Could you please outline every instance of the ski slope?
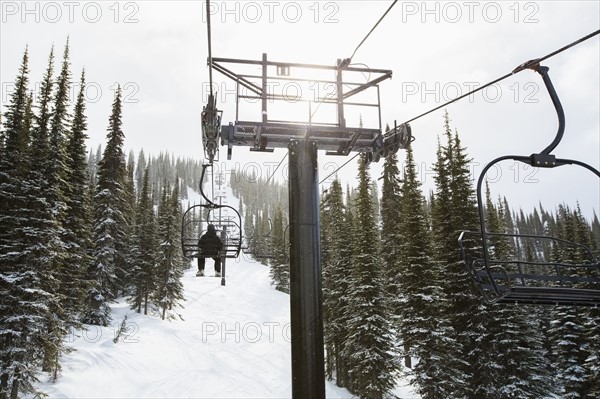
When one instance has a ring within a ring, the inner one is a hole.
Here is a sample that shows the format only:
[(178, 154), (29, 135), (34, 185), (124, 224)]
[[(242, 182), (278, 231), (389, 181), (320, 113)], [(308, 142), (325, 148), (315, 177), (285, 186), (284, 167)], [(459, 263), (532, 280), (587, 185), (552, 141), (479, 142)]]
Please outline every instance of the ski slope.
[[(291, 378), (289, 296), (270, 288), (267, 266), (239, 258), (238, 262), (227, 259), (227, 286), (221, 286), (221, 279), (213, 277), (212, 261), (207, 261), (207, 277), (195, 277), (195, 268), (188, 269), (183, 280), (187, 300), (180, 312), (184, 321), (165, 322), (156, 317), (136, 314), (123, 299), (113, 306), (113, 326), (105, 328), (89, 326), (87, 331), (77, 331), (68, 337), (75, 351), (64, 356), (62, 373), (56, 383), (45, 382), (38, 386), (52, 398), (291, 398)], [(327, 382), (327, 398), (352, 398), (351, 394)], [(127, 329), (116, 344), (113, 340), (118, 328), (125, 316)]]
[[(269, 268), (242, 254), (236, 259), (226, 259), (226, 285), (222, 287), (220, 278), (215, 278), (212, 259), (206, 260), (206, 277), (196, 277), (196, 264), (186, 271), (182, 281), (186, 300), (178, 311), (182, 319), (170, 322), (161, 320), (157, 315), (143, 315), (132, 311), (124, 298), (112, 305), (113, 324), (109, 327), (88, 326), (83, 330), (74, 331), (66, 338), (73, 352), (63, 356), (62, 370), (57, 381), (53, 383), (47, 374), (41, 374), (38, 387), (52, 399), (69, 398), (259, 398), (291, 398), (291, 338), (289, 304), (289, 295), (277, 291), (270, 285)], [(326, 381), (326, 398), (354, 398), (347, 390)], [(399, 380), (394, 393), (400, 399), (417, 399), (405, 380)], [(237, 204), (238, 200), (233, 196), (229, 187), (222, 188), (223, 203)], [(190, 188), (190, 204), (199, 203), (201, 197)], [(115, 344), (114, 339), (123, 321), (126, 328)], [(181, 202), (187, 206), (187, 199)]]

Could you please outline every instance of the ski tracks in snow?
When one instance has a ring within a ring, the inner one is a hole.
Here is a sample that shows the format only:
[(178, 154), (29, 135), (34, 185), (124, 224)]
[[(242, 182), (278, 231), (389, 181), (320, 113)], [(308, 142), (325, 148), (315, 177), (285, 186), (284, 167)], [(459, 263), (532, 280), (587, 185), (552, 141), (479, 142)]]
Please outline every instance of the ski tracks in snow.
[[(113, 325), (105, 328), (90, 326), (87, 331), (79, 331), (69, 336), (68, 340), (75, 351), (64, 356), (62, 373), (57, 383), (43, 382), (38, 386), (52, 398), (291, 398), (291, 374), (289, 296), (275, 290), (270, 286), (267, 267), (257, 263), (227, 259), (227, 286), (221, 286), (221, 279), (212, 277), (212, 262), (207, 262), (208, 277), (195, 277), (195, 267), (190, 268), (183, 277), (186, 299), (180, 312), (184, 321), (165, 322), (156, 317), (136, 314), (123, 299), (113, 306)], [(352, 398), (348, 392), (328, 382), (326, 395), (330, 398)], [(112, 342), (118, 327), (126, 315), (127, 330), (118, 343)]]

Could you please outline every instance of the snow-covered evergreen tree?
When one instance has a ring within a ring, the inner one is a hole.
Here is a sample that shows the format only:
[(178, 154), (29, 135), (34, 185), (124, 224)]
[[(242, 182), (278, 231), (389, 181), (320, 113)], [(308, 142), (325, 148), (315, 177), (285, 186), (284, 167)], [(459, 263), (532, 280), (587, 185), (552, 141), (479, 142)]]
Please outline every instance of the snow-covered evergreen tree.
[(381, 247), (382, 251), (381, 255), (384, 263), (384, 271), (387, 278), (388, 290), (390, 296), (392, 313), (396, 319), (398, 317), (399, 305), (398, 301), (400, 294), (398, 287), (399, 279), (400, 275), (397, 269), (398, 264), (397, 260), (399, 256), (401, 239), (400, 234), (400, 224), (402, 216), (401, 209), (401, 179), (397, 155), (394, 153), (386, 158), (383, 166), (382, 183), (381, 214)]
[(87, 118), (85, 114), (85, 72), (82, 72), (80, 82), (80, 90), (78, 94), (74, 110), (70, 133), (67, 143), (67, 165), (66, 206), (64, 224), (64, 240), (68, 255), (65, 260), (64, 267), (64, 274), (70, 277), (63, 281), (61, 291), (66, 299), (63, 305), (68, 316), (68, 323), (72, 325), (83, 309), (85, 297), (89, 288), (86, 278), (86, 273), (91, 261), (90, 255), (92, 247), (91, 237), (92, 233), (91, 225), (92, 221), (91, 203), (86, 155), (87, 151), (85, 144), (87, 138)]
[(273, 284), (277, 290), (287, 293), (289, 293), (289, 240), (286, 236), (287, 232), (287, 223), (284, 222), (284, 214), (279, 205), (274, 212), (272, 238), (270, 251), (272, 255), (270, 262), (270, 276)]
[(378, 186), (376, 180), (372, 180), (370, 186), (370, 190), (373, 204), (374, 218), (375, 223), (379, 228), (381, 221), (381, 210), (379, 192)]
[[(553, 393), (553, 379), (547, 367), (543, 345), (543, 337), (539, 329), (540, 323), (538, 319), (543, 316), (534, 308), (499, 305), (488, 305), (480, 304), (478, 314), (483, 322), (472, 325), (479, 329), (472, 331), (478, 335), (478, 345), (473, 345), (470, 357), (478, 360), (476, 365), (478, 372), (473, 374), (470, 384), (476, 397), (513, 397), (534, 398), (547, 397)], [(496, 205), (492, 202), (489, 187), (486, 182), (486, 204), (485, 208), (487, 231), (494, 233), (511, 233), (507, 225), (503, 200)], [(490, 258), (507, 261), (515, 258), (514, 249), (510, 238), (502, 236), (489, 236)], [(489, 356), (492, 352), (495, 356)]]
[(600, 310), (596, 307), (589, 310), (584, 326), (586, 330), (586, 338), (589, 343), (588, 356), (585, 360), (583, 366), (587, 371), (587, 378), (589, 386), (588, 397), (600, 397)]
[(452, 350), (443, 361), (447, 370), (455, 375), (447, 381), (455, 386), (455, 395), (472, 395), (469, 391), (472, 387), (463, 383), (476, 372), (475, 359), (469, 359), (468, 356), (477, 337), (475, 332), (479, 328), (473, 324), (483, 320), (473, 317), (480, 302), (470, 281), (458, 253), (456, 240), (461, 230), (477, 230), (479, 225), (474, 192), (472, 185), (468, 159), (457, 134), (452, 134), (449, 117), (447, 112), (444, 116), (444, 130), (446, 146), (438, 145), (437, 158), (434, 166), (436, 187), (432, 207), (432, 227), (434, 246), (434, 259), (437, 263), (436, 268), (443, 271), (442, 284), (446, 299), (444, 309), (444, 314), (453, 332), (451, 336), (445, 337), (452, 342), (449, 346)]
[(137, 165), (135, 169), (135, 178), (136, 186), (138, 189), (142, 187), (143, 181), (144, 171), (145, 171), (147, 167), (147, 163), (145, 154), (143, 150), (143, 149), (139, 152), (137, 160)]
[(0, 278), (0, 350), (0, 397), (15, 399), (22, 394), (35, 391), (32, 385), (45, 354), (51, 349), (58, 351), (55, 341), (55, 331), (48, 331), (49, 322), (53, 317), (52, 310), (57, 308), (58, 300), (52, 290), (56, 285), (52, 274), (44, 262), (52, 256), (46, 244), (53, 238), (49, 234), (54, 228), (52, 215), (45, 199), (39, 197), (39, 175), (31, 171), (30, 137), (34, 123), (33, 106), (33, 96), (28, 93), (28, 50), (23, 56), (19, 74), (15, 81), (15, 90), (12, 94), (4, 118), (4, 141), (3, 152), (0, 156), (0, 216)]
[(407, 151), (399, 212), (401, 216), (398, 228), (400, 235), (400, 252), (394, 269), (398, 271), (399, 290), (403, 300), (398, 308), (400, 319), (399, 325), (404, 349), (404, 356), (418, 358), (414, 370), (416, 389), (423, 398), (438, 398), (452, 396), (453, 390), (450, 388), (453, 376), (444, 365), (442, 360), (448, 356), (449, 351), (447, 337), (451, 336), (447, 319), (440, 317), (440, 311), (443, 307), (444, 299), (443, 290), (440, 284), (442, 276), (432, 259), (431, 237), (425, 212), (424, 201), (416, 171), (416, 167), (411, 146)]
[(351, 315), (348, 306), (348, 286), (351, 267), (352, 249), (353, 243), (350, 236), (351, 226), (348, 221), (348, 213), (343, 201), (343, 194), (340, 182), (337, 178), (333, 182), (330, 189), (323, 195), (321, 203), (321, 246), (322, 252), (321, 263), (323, 272), (323, 302), (324, 340), (326, 351), (326, 373), (329, 379), (336, 378), (337, 385), (343, 387), (349, 386), (348, 371), (348, 362), (346, 358), (344, 349), (347, 337), (347, 326), (348, 320)]
[(88, 273), (88, 278), (94, 282), (93, 286), (88, 294), (86, 310), (82, 322), (106, 326), (110, 323), (110, 310), (108, 303), (114, 299), (116, 287), (115, 277), (115, 270), (124, 266), (126, 260), (122, 246), (128, 227), (124, 210), (126, 206), (124, 189), (126, 168), (123, 150), (124, 134), (122, 130), (122, 99), (120, 87), (118, 88), (112, 108), (107, 135), (107, 144), (98, 168), (98, 184), (94, 202), (95, 207), (94, 212), (93, 239), (95, 246), (92, 264)]
[(158, 249), (157, 228), (150, 190), (149, 175), (148, 169), (146, 169), (138, 201), (136, 218), (133, 230), (132, 249), (131, 287), (129, 291), (131, 295), (130, 302), (133, 310), (134, 308), (139, 314), (144, 309), (144, 314), (148, 314), (148, 309), (150, 296), (155, 290), (158, 278), (157, 274), (157, 257)]
[[(563, 391), (562, 396), (569, 399), (590, 397), (591, 392), (599, 390), (593, 384), (595, 377), (593, 370), (595, 367), (589, 363), (589, 358), (597, 354), (589, 350), (598, 347), (598, 343), (588, 341), (589, 335), (588, 328), (592, 327), (592, 332), (595, 323), (589, 321), (590, 314), (589, 310), (575, 307), (564, 306), (557, 308), (550, 326), (550, 334), (553, 340), (555, 366)], [(574, 242), (580, 242), (585, 245), (590, 243), (584, 240), (589, 239), (589, 235), (583, 233), (585, 226), (579, 211), (572, 212), (567, 205), (559, 205), (557, 217), (558, 238)], [(583, 262), (583, 254), (571, 248), (558, 248), (554, 246), (551, 260), (575, 263)]]
[[(132, 286), (132, 279), (135, 278), (133, 269), (135, 267), (131, 251), (135, 248), (133, 227), (136, 222), (136, 211), (138, 199), (136, 193), (134, 177), (135, 161), (134, 151), (130, 151), (125, 169), (123, 208), (123, 213), (128, 232), (120, 243), (119, 248), (119, 252), (121, 256), (120, 266), (115, 269), (116, 283), (116, 294), (125, 296), (130, 294), (129, 290)], [(141, 185), (138, 190), (141, 190)]]
[(344, 349), (344, 356), (348, 362), (348, 372), (350, 379), (350, 388), (353, 393), (369, 398), (381, 398), (393, 388), (398, 366), (394, 352), (394, 340), (391, 333), (391, 323), (389, 319), (389, 309), (384, 290), (385, 286), (379, 247), (379, 239), (374, 219), (372, 200), (369, 188), (370, 182), (368, 167), (363, 156), (359, 161), (359, 183), (356, 201), (356, 215), (353, 234), (354, 248), (349, 282), (348, 309), (347, 337)]
[[(32, 169), (37, 169), (41, 175), (48, 167), (47, 163), (49, 156), (49, 133), (51, 114), (51, 103), (54, 83), (53, 79), (54, 67), (54, 48), (52, 47), (49, 57), (48, 66), (40, 86), (39, 101), (37, 106), (38, 110), (35, 116), (34, 128), (32, 130), (32, 138), (31, 149), (36, 155), (32, 160)], [(47, 182), (44, 184), (47, 186)]]
[(59, 303), (50, 310), (52, 315), (46, 320), (47, 324), (48, 338), (44, 350), (44, 360), (43, 371), (54, 371), (55, 376), (62, 343), (62, 337), (67, 333), (65, 324), (69, 318), (65, 304), (72, 299), (67, 297), (64, 286), (72, 283), (73, 276), (69, 275), (65, 265), (68, 261), (69, 254), (66, 233), (64, 225), (67, 208), (67, 194), (68, 188), (67, 177), (70, 172), (67, 163), (66, 142), (70, 126), (70, 116), (68, 111), (71, 82), (69, 51), (69, 44), (67, 39), (63, 56), (61, 71), (56, 81), (50, 121), (49, 142), (47, 158), (41, 162), (45, 163), (44, 174), (47, 184), (43, 189), (43, 194), (51, 209), (55, 231), (50, 235), (51, 239), (45, 244), (52, 248), (50, 255), (45, 262), (45, 267), (52, 273), (53, 279), (45, 281), (48, 285), (47, 290), (53, 292)]
[(180, 302), (184, 301), (183, 286), (181, 280), (186, 262), (183, 256), (180, 243), (181, 235), (179, 222), (181, 218), (181, 206), (179, 192), (179, 178), (177, 177), (173, 190), (169, 190), (168, 183), (164, 183), (158, 214), (158, 238), (160, 243), (159, 248), (157, 272), (158, 281), (153, 300), (160, 310), (162, 319), (173, 319), (177, 318), (176, 308), (182, 306)]

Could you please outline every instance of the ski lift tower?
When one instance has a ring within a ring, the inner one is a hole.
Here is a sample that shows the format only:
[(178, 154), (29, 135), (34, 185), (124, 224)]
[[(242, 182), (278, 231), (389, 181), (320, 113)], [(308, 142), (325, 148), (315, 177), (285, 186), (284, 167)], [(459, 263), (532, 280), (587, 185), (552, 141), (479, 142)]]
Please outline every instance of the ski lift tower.
[[(236, 114), (235, 121), (221, 127), (221, 145), (227, 146), (227, 158), (231, 159), (233, 146), (245, 146), (256, 152), (272, 152), (276, 148), (288, 148), (289, 154), (290, 296), (292, 356), (292, 391), (294, 398), (325, 398), (325, 385), (320, 252), (319, 186), (317, 150), (326, 150), (328, 155), (346, 156), (352, 152), (366, 152), (369, 161), (376, 161), (406, 146), (410, 138), (410, 127), (406, 125), (396, 127), (384, 135), (382, 131), (379, 84), (392, 77), (392, 71), (351, 66), (339, 59), (336, 65), (320, 65), (270, 61), (264, 53), (261, 60), (251, 60), (212, 58), (212, 68), (233, 81), (236, 88)], [(347, 123), (347, 114), (355, 123)]]

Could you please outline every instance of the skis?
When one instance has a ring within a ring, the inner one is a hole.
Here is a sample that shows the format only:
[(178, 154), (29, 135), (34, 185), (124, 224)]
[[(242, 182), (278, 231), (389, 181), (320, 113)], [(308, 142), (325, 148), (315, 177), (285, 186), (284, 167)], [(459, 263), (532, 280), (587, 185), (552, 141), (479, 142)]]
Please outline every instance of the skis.
[(196, 277), (216, 277), (221, 278), (222, 276), (222, 274), (220, 273), (215, 273), (215, 274), (211, 276), (207, 276), (203, 273), (205, 272), (198, 271), (196, 274)]

